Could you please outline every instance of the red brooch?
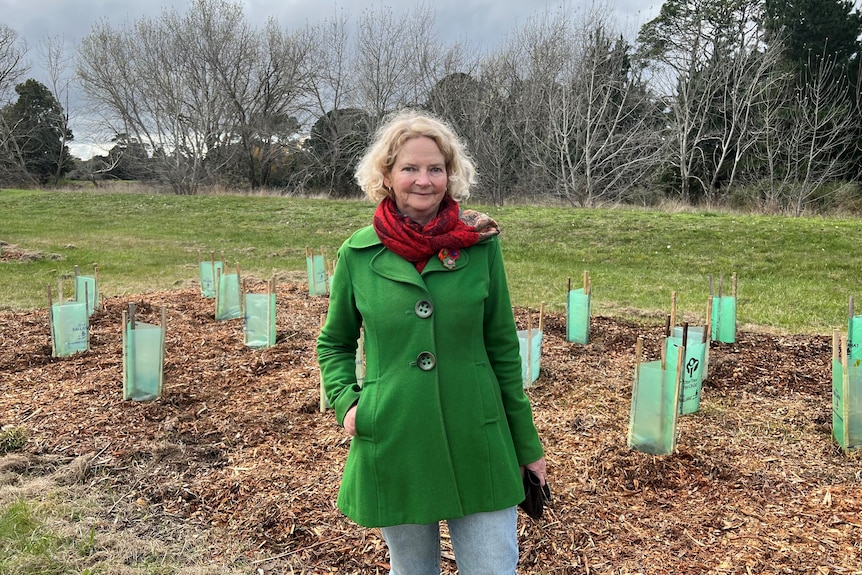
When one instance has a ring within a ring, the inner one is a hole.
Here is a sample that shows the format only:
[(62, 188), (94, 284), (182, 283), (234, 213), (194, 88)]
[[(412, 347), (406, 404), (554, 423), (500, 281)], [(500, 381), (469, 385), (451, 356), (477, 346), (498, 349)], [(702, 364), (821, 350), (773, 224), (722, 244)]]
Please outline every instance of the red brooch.
[(446, 269), (451, 270), (455, 268), (458, 259), (460, 255), (460, 250), (454, 249), (443, 248), (438, 252), (438, 257), (441, 261), (443, 265)]

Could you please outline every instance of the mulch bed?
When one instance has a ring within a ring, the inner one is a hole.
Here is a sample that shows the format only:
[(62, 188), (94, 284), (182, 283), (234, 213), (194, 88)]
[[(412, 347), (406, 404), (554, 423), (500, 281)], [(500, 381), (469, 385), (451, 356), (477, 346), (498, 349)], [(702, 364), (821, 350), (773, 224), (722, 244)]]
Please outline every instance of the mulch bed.
[[(0, 313), (0, 424), (25, 427), (29, 438), (24, 454), (89, 459), (91, 472), (83, 481), (109, 477), (113, 487), (147, 510), (148, 517), (183, 521), (255, 547), (258, 573), (385, 573), (388, 558), (378, 531), (359, 528), (339, 514), (334, 503), (349, 440), (330, 412), (320, 413), (315, 341), (328, 299), (309, 296), (304, 284), (278, 284), (277, 343), (270, 349), (252, 350), (243, 345), (241, 320), (215, 321), (213, 301), (202, 298), (197, 287), (105, 299), (91, 319), (91, 350), (71, 357), (52, 358), (46, 310)], [(626, 445), (636, 339), (643, 336), (647, 358), (656, 358), (663, 328), (606, 317), (592, 317), (589, 345), (566, 343), (564, 315), (545, 314), (541, 377), (528, 391), (546, 448), (554, 501), (542, 522), (519, 515), (522, 573), (681, 574), (862, 573), (862, 457), (843, 454), (831, 438), (831, 337), (740, 332), (734, 344), (713, 344), (699, 412), (681, 417), (677, 452), (661, 458), (630, 450)], [(150, 402), (122, 401), (122, 312), (134, 301), (138, 320), (158, 325), (163, 303), (168, 311), (164, 396)], [(444, 573), (456, 572), (449, 548), (445, 545)], [(534, 310), (516, 309), (521, 324)]]

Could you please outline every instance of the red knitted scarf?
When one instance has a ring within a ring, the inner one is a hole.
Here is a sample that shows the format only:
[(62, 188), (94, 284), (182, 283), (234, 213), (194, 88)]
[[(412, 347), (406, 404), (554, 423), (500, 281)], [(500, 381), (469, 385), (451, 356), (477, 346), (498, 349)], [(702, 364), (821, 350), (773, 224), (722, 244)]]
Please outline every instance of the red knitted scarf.
[(438, 213), (427, 225), (421, 226), (398, 211), (394, 200), (386, 198), (380, 202), (374, 215), (373, 226), (382, 243), (390, 250), (415, 265), (416, 269), (421, 273), (430, 257), (436, 254), (442, 258), (455, 250), (457, 260), (457, 250), (468, 247), (485, 238), (499, 233), (499, 228), (494, 220), (485, 214), (471, 210), (461, 211), (457, 202), (446, 195), (441, 203)]

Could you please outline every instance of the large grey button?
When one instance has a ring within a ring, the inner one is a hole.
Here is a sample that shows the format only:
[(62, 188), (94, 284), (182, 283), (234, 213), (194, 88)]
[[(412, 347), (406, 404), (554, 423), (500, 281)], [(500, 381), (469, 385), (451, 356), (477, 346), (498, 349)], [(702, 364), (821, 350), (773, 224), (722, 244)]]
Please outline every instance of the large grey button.
[(415, 363), (420, 369), (424, 371), (428, 371), (434, 368), (436, 364), (436, 359), (434, 355), (430, 352), (423, 352), (418, 355)]
[(414, 310), (417, 316), (424, 319), (430, 317), (433, 312), (433, 305), (430, 301), (426, 300), (421, 300), (416, 303)]

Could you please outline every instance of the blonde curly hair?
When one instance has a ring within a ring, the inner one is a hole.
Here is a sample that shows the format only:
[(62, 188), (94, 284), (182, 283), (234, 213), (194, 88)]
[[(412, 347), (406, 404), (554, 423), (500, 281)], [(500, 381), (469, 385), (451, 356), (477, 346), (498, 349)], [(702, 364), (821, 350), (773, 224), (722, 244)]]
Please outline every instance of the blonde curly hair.
[(355, 179), (368, 198), (376, 202), (392, 196), (391, 190), (385, 187), (384, 178), (390, 171), (401, 148), (406, 141), (418, 137), (428, 137), (434, 140), (444, 156), (448, 179), (447, 194), (457, 201), (466, 200), (470, 194), (470, 187), (475, 183), (476, 175), (475, 166), (464, 145), (451, 127), (441, 120), (424, 111), (405, 109), (390, 116), (378, 129), (372, 142), (356, 169)]

